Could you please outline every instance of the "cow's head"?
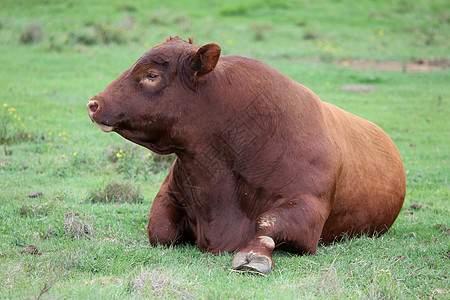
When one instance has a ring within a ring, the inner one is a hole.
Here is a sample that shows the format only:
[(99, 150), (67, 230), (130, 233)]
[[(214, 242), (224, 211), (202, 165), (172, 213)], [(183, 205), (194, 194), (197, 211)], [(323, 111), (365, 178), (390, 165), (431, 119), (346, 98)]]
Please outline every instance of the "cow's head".
[(172, 38), (164, 43), (149, 50), (133, 65), (103, 91), (95, 96), (88, 102), (87, 107), (91, 120), (105, 132), (115, 131), (127, 139), (144, 146), (158, 153), (164, 154), (173, 152), (179, 147), (183, 147), (183, 127), (189, 126), (196, 116), (202, 104), (198, 103), (197, 90), (208, 78), (218, 62), (221, 50), (220, 46), (216, 44), (208, 44), (201, 47), (195, 46), (191, 39), (187, 42), (179, 38)]

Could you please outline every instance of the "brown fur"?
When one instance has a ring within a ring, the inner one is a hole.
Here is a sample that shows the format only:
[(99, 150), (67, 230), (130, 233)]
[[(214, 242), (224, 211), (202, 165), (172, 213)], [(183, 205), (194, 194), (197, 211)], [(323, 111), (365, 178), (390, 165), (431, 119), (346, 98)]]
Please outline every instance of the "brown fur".
[[(148, 228), (150, 243), (167, 245), (177, 241), (186, 241), (197, 245), (201, 250), (214, 253), (235, 251), (261, 253), (271, 258), (270, 238), (285, 249), (299, 253), (315, 253), (319, 241), (331, 242), (346, 235), (383, 233), (393, 224), (402, 206), (405, 194), (405, 176), (403, 164), (395, 145), (380, 128), (335, 106), (321, 101), (313, 92), (274, 69), (256, 60), (237, 56), (224, 56), (219, 59), (220, 48), (216, 43), (200, 47), (178, 38), (171, 38), (166, 42), (148, 51), (134, 65), (89, 102), (88, 107), (91, 119), (106, 131), (113, 130), (128, 139), (161, 154), (176, 153), (177, 158), (153, 203)], [(156, 79), (145, 79), (152, 73), (157, 74)]]

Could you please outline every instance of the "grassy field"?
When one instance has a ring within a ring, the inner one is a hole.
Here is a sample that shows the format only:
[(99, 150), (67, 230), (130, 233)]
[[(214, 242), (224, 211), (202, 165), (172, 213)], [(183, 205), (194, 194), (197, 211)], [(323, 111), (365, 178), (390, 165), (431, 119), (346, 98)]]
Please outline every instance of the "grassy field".
[[(348, 299), (448, 299), (450, 295), (449, 182), (450, 117), (449, 60), (449, 1), (349, 1), (199, 1), (55, 1), (2, 0), (0, 12), (0, 281), (0, 299), (96, 299), (151, 298), (264, 299), (331, 298)], [(200, 252), (195, 246), (151, 247), (143, 233), (153, 198), (166, 174), (171, 158), (160, 157), (125, 141), (116, 134), (105, 134), (90, 122), (85, 106), (91, 96), (100, 91), (140, 57), (144, 52), (169, 36), (194, 37), (197, 44), (218, 42), (226, 54), (240, 54), (264, 61), (315, 91), (319, 97), (380, 125), (394, 140), (403, 158), (407, 175), (407, 195), (403, 209), (391, 230), (379, 238), (360, 238), (320, 247), (315, 255), (298, 256), (277, 250), (274, 255), (275, 268), (267, 277), (247, 275), (230, 271), (232, 254), (213, 255)], [(366, 85), (376, 90), (362, 93), (341, 90), (343, 85)], [(409, 72), (410, 62), (427, 67), (428, 72)], [(379, 61), (399, 67), (399, 71), (392, 71)]]

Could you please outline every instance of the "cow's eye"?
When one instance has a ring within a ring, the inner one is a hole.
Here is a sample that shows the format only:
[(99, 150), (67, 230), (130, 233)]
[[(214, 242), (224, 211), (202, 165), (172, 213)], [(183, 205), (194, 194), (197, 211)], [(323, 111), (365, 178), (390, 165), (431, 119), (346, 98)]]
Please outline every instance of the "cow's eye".
[(143, 78), (144, 79), (155, 79), (159, 76), (155, 74), (146, 74), (148, 75), (144, 75)]

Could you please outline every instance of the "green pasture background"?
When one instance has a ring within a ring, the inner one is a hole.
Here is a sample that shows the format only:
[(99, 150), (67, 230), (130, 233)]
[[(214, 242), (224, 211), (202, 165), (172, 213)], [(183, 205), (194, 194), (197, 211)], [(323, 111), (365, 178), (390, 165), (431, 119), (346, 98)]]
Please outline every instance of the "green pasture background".
[[(131, 299), (135, 298), (276, 299), (448, 299), (450, 295), (449, 197), (450, 101), (449, 2), (444, 0), (420, 1), (407, 0), (267, 1), (258, 0), (234, 1), (87, 1), (41, 1), (1, 0), (0, 5), (0, 280), (0, 299)], [(220, 43), (223, 55), (236, 54), (256, 58), (274, 67), (313, 90), (319, 97), (381, 126), (397, 145), (404, 161), (407, 179), (407, 195), (403, 209), (391, 230), (379, 238), (364, 237), (320, 247), (315, 255), (301, 256), (275, 250), (275, 269), (266, 277), (237, 273), (230, 270), (232, 254), (213, 255), (200, 252), (195, 246), (151, 247), (143, 233), (152, 202), (173, 158), (160, 157), (126, 141), (116, 134), (105, 134), (90, 122), (85, 106), (88, 100), (116, 78), (146, 51), (169, 37), (178, 35), (183, 38), (194, 37), (196, 44)], [(376, 91), (362, 93), (341, 90), (344, 85), (369, 86)], [(410, 63), (425, 67), (428, 72), (411, 72)], [(375, 62), (383, 62), (396, 68), (386, 68)]]

